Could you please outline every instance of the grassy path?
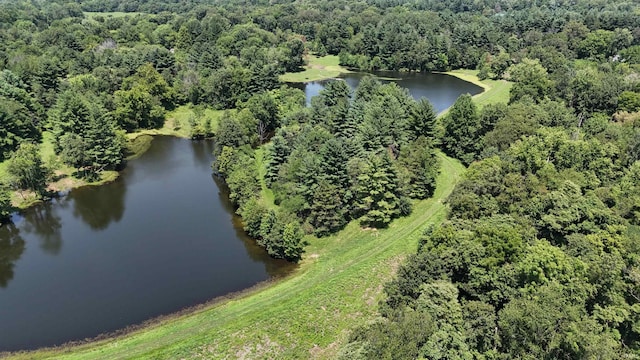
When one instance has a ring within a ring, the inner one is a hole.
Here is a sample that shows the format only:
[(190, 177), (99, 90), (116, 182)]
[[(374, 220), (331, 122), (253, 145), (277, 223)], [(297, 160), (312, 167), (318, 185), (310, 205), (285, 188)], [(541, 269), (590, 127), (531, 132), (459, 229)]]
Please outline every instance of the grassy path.
[(391, 277), (403, 258), (415, 251), (418, 238), (426, 226), (442, 221), (446, 214), (446, 207), (442, 202), (451, 192), (465, 169), (455, 160), (441, 155), (442, 168), (434, 198), (415, 203), (413, 215), (393, 222), (390, 228), (378, 231), (361, 229), (355, 222), (336, 235), (321, 239), (311, 238), (305, 258), (296, 272), (288, 278), (250, 293), (171, 320), (167, 320), (119, 338), (101, 341), (67, 349), (47, 350), (21, 354), (15, 354), (15, 358), (98, 359), (147, 358), (160, 359), (197, 358), (334, 358), (340, 346), (346, 339), (349, 329), (374, 319), (377, 313), (377, 303), (383, 297), (382, 287)]

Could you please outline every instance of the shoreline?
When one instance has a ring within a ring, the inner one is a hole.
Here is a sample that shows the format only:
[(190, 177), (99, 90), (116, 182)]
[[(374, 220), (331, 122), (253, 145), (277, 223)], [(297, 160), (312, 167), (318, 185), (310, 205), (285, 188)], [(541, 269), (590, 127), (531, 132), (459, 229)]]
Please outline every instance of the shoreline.
[(219, 306), (222, 306), (232, 301), (240, 300), (259, 293), (292, 277), (298, 272), (300, 266), (296, 266), (286, 274), (280, 275), (259, 282), (247, 288), (222, 295), (214, 297), (201, 303), (185, 307), (176, 311), (155, 316), (142, 322), (129, 325), (123, 328), (98, 334), (98, 335), (78, 340), (72, 340), (58, 345), (38, 347), (31, 349), (12, 351), (0, 351), (0, 359), (11, 357), (20, 357), (35, 353), (43, 353), (52, 352), (56, 353), (74, 350), (81, 350), (89, 346), (94, 346), (117, 340), (136, 333), (144, 332), (163, 325), (173, 320), (190, 317)]

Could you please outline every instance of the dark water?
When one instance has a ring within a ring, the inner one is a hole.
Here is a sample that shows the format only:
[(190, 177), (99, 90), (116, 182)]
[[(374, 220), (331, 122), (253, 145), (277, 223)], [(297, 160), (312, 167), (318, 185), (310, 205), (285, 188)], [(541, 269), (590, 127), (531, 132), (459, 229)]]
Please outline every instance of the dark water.
[[(339, 78), (344, 80), (352, 89), (356, 88), (362, 78), (369, 75), (373, 75), (379, 77), (382, 83), (391, 82), (395, 82), (400, 86), (407, 89), (414, 99), (426, 98), (431, 102), (438, 113), (446, 109), (452, 105), (459, 96), (467, 93), (474, 95), (481, 93), (484, 89), (474, 84), (446, 74), (426, 73), (382, 72), (374, 72), (373, 74), (361, 73), (352, 73), (342, 74)], [(323, 89), (326, 82), (331, 80), (323, 80), (291, 85), (305, 91), (307, 103), (309, 106), (312, 97), (317, 95)]]
[(28, 210), (21, 216), (15, 216), (15, 225), (0, 227), (0, 352), (54, 345), (95, 336), (206, 301), (217, 296), (244, 289), (269, 278), (285, 274), (293, 268), (290, 264), (271, 259), (239, 228), (227, 195), (211, 176), (212, 143), (156, 136), (149, 151), (129, 164), (118, 181), (107, 185), (74, 190), (68, 196)]

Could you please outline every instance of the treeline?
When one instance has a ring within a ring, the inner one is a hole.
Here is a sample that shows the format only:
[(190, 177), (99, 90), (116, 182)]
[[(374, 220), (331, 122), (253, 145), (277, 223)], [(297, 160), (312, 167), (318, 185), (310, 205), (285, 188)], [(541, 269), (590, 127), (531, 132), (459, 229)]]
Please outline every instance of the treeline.
[[(510, 56), (491, 57), (487, 76), (513, 80), (509, 104), (486, 105), (480, 109), (468, 95), (460, 97), (436, 127), (443, 151), (470, 165), (464, 177), (447, 200), (450, 210), (447, 222), (427, 228), (414, 254), (400, 267), (397, 277), (385, 286), (386, 299), (380, 303), (380, 318), (372, 324), (354, 330), (340, 356), (346, 359), (560, 359), (620, 359), (640, 356), (638, 324), (638, 252), (640, 244), (640, 123), (638, 59), (613, 57), (608, 45), (600, 47), (585, 60), (575, 60), (557, 67), (543, 65), (546, 51), (534, 59), (515, 60)], [(617, 53), (622, 57), (633, 51), (633, 46)]]
[[(422, 199), (433, 195), (439, 164), (434, 148), (435, 112), (427, 100), (416, 102), (406, 91), (393, 84), (383, 85), (372, 78), (364, 78), (352, 96), (350, 89), (344, 81), (331, 81), (312, 101), (311, 108), (306, 108), (302, 91), (286, 88), (254, 96), (245, 104), (241, 104), (238, 116), (222, 118), (215, 138), (216, 145), (214, 170), (224, 177), (230, 189), (231, 200), (237, 205), (246, 231), (273, 256), (298, 261), (304, 249), (303, 234), (328, 235), (342, 229), (351, 219), (358, 219), (363, 227), (386, 227), (394, 218), (411, 213), (411, 199)], [(274, 134), (270, 142), (256, 150), (257, 146), (263, 143), (267, 134)], [(273, 193), (273, 201), (268, 197), (267, 192)]]

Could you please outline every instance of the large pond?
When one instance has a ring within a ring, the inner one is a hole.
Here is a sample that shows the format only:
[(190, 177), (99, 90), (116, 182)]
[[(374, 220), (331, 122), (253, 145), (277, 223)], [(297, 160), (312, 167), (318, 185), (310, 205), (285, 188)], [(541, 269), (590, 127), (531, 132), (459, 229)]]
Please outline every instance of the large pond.
[[(355, 89), (363, 77), (373, 75), (379, 78), (383, 83), (390, 82), (395, 82), (401, 87), (406, 88), (414, 99), (426, 98), (431, 102), (438, 113), (446, 109), (452, 105), (459, 96), (467, 93), (474, 95), (481, 93), (484, 90), (479, 86), (450, 75), (434, 73), (412, 73), (381, 71), (372, 74), (362, 73), (348, 73), (340, 75), (338, 78), (343, 80), (353, 89)], [(333, 80), (323, 80), (297, 84), (291, 84), (291, 86), (302, 89), (306, 95), (307, 105), (309, 105), (312, 97), (318, 94), (324, 87), (327, 82)]]
[(293, 268), (288, 263), (271, 259), (240, 228), (224, 188), (211, 175), (212, 143), (208, 141), (193, 142), (188, 140), (168, 137), (156, 137), (150, 149), (140, 158), (130, 162), (118, 180), (108, 185), (76, 189), (64, 197), (30, 209), (14, 219), (15, 225), (0, 227), (0, 352), (55, 345), (112, 331), (243, 289), (273, 277), (283, 275)]

